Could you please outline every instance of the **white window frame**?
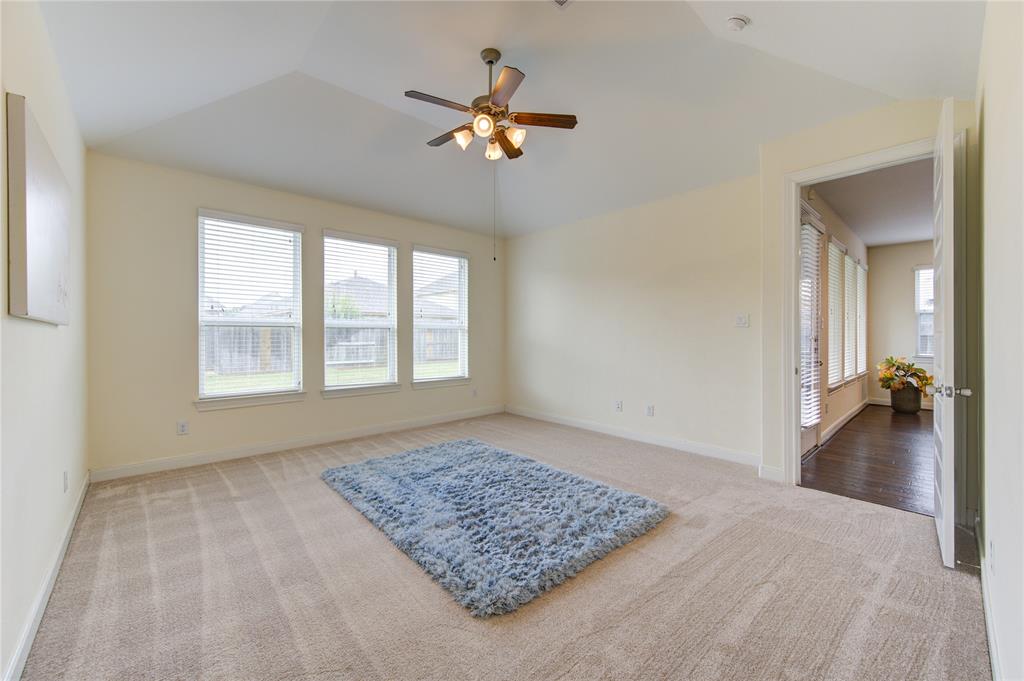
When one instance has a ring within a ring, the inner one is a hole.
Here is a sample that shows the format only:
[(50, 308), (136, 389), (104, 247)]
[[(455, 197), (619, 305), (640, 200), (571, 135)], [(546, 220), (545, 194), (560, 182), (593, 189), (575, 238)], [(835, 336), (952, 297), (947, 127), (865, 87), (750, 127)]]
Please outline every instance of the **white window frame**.
[[(322, 241), (321, 262), (326, 272), (326, 240), (330, 238), (362, 243), (384, 246), (392, 249), (389, 266), (389, 279), (394, 288), (394, 294), (391, 298), (391, 322), (369, 323), (359, 320), (327, 320), (326, 309), (322, 311), (323, 331), (322, 336), (324, 361), (322, 369), (322, 394), (326, 397), (361, 394), (369, 394), (397, 390), (400, 386), (398, 375), (400, 361), (398, 357), (399, 331), (397, 308), (398, 286), (398, 257), (400, 246), (399, 242), (388, 239), (328, 229), (323, 229)], [(326, 376), (326, 336), (328, 327), (337, 328), (387, 328), (392, 330), (394, 349), (392, 356), (394, 362), (393, 371), (393, 380), (383, 382), (352, 385), (327, 385)], [(322, 292), (326, 296), (326, 288)], [(325, 280), (321, 285), (326, 286)]]
[[(448, 385), (456, 385), (469, 383), (471, 378), (470, 367), (470, 336), (469, 313), (471, 301), (470, 289), (471, 289), (470, 274), (472, 262), (469, 253), (414, 243), (411, 250), (411, 275), (410, 280), (413, 288), (411, 292), (413, 321), (412, 325), (413, 349), (411, 360), (411, 366), (413, 378), (411, 384), (413, 388), (425, 388)], [(455, 328), (465, 331), (465, 350), (462, 360), (462, 375), (446, 377), (415, 379), (415, 336), (416, 332), (415, 307), (415, 256), (417, 252), (429, 253), (463, 259), (466, 271), (465, 276), (466, 288), (464, 317)]]
[[(832, 391), (842, 386), (844, 382), (843, 357), (843, 351), (844, 325), (843, 321), (844, 309), (844, 278), (842, 269), (847, 250), (847, 246), (833, 237), (828, 240), (826, 248), (826, 268), (825, 289), (827, 293), (827, 327), (828, 331), (826, 360), (828, 364), (827, 369), (827, 388)], [(828, 246), (832, 246), (839, 251), (838, 288), (838, 294), (833, 301), (832, 288), (832, 264)], [(832, 379), (833, 365), (838, 369), (838, 378)], [(832, 358), (834, 349), (838, 349), (838, 360), (834, 362)]]
[[(934, 360), (934, 352), (930, 353), (924, 353), (921, 348), (920, 341), (921, 337), (920, 330), (921, 323), (920, 318), (922, 314), (932, 314), (934, 323), (934, 307), (932, 313), (928, 313), (919, 309), (918, 303), (920, 299), (919, 292), (920, 283), (919, 280), (920, 272), (927, 270), (932, 272), (933, 292), (933, 300), (934, 298), (934, 265), (920, 265), (914, 267), (914, 296), (915, 322), (915, 357), (930, 360)], [(934, 345), (934, 333), (933, 335), (933, 347)]]
[[(295, 329), (296, 356), (298, 381), (297, 386), (278, 390), (268, 390), (227, 393), (204, 393), (201, 372), (201, 355), (197, 354), (197, 399), (194, 404), (201, 411), (239, 406), (253, 406), (269, 403), (294, 401), (304, 396), (303, 387), (302, 280), (302, 256), (304, 227), (297, 224), (224, 211), (201, 208), (197, 213), (197, 261), (198, 268), (197, 285), (197, 353), (202, 353), (202, 327), (223, 327), (227, 326), (250, 327), (289, 327)], [(204, 270), (201, 264), (204, 252), (204, 232), (203, 223), (205, 219), (226, 221), (291, 232), (297, 234), (297, 242), (294, 251), (294, 270), (293, 283), (297, 301), (298, 317), (287, 322), (278, 320), (262, 320), (257, 324), (242, 320), (225, 320), (214, 323), (203, 321), (201, 311), (204, 286)]]
[[(867, 267), (851, 255), (847, 246), (833, 236), (827, 241), (839, 250), (839, 270), (838, 274), (839, 294), (834, 308), (829, 284), (831, 277), (831, 264), (826, 246), (826, 267), (825, 288), (828, 294), (828, 351), (826, 358), (830, 375), (833, 363), (831, 359), (833, 348), (839, 348), (838, 358), (839, 378), (834, 380), (827, 376), (827, 389), (832, 392), (867, 375)], [(834, 338), (832, 312), (838, 312), (838, 338)], [(848, 286), (852, 283), (853, 301), (847, 300)], [(847, 349), (852, 360), (852, 371), (846, 365)], [(847, 279), (847, 267), (853, 268), (852, 282)], [(864, 279), (863, 291), (859, 285), (859, 279), (862, 275)]]

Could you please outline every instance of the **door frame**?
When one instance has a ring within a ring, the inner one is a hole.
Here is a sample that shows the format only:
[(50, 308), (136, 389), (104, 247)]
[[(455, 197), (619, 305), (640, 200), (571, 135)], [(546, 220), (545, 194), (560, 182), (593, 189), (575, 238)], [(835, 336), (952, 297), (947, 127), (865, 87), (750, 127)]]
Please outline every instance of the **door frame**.
[(934, 139), (928, 138), (851, 157), (790, 173), (784, 176), (783, 221), (783, 305), (782, 346), (789, 355), (794, 372), (785, 371), (781, 397), (784, 423), (784, 482), (799, 486), (801, 469), (799, 372), (800, 368), (798, 289), (799, 265), (797, 261), (798, 237), (800, 226), (800, 190), (803, 186), (863, 173), (932, 157), (934, 153)]

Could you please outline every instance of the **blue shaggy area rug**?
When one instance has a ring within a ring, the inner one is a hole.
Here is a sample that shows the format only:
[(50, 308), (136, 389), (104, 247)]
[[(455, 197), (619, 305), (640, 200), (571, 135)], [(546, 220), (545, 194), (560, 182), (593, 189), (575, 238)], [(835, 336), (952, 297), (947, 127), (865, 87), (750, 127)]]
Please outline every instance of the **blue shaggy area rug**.
[(440, 444), (324, 471), (322, 479), (355, 507), (477, 617), (510, 612), (581, 571), (587, 565), (648, 531), (668, 515), (668, 509), (651, 499), (571, 474), (470, 438)]

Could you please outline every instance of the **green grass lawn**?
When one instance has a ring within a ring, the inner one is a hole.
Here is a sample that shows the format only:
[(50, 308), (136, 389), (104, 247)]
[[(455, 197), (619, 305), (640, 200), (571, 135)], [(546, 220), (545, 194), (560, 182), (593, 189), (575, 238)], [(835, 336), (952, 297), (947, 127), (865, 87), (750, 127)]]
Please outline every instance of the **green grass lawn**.
[[(292, 376), (290, 372), (272, 372), (249, 375), (220, 375), (209, 371), (205, 378), (205, 394), (214, 395), (241, 392), (265, 392), (286, 390), (292, 386)], [(333, 366), (327, 368), (325, 385), (332, 386), (362, 385), (382, 383), (387, 380), (387, 366), (371, 366), (341, 367)], [(459, 365), (457, 360), (433, 362), (417, 367), (415, 380), (426, 380), (455, 375), (458, 371)]]

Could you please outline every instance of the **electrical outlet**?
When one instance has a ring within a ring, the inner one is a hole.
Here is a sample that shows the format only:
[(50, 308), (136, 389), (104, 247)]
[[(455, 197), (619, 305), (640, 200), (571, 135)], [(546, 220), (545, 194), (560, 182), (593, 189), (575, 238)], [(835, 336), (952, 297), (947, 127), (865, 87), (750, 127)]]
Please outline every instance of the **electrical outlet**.
[(478, 392), (477, 388), (473, 388), (472, 391), (472, 396), (473, 398), (477, 398), (478, 396)]
[(655, 406), (653, 405), (648, 405), (646, 408), (646, 415), (649, 417), (653, 417), (655, 414)]
[(189, 434), (189, 425), (187, 421), (178, 421), (176, 425), (176, 434), (180, 436)]
[(623, 412), (623, 402), (622, 400), (618, 400), (614, 402), (614, 410), (617, 412)]
[(750, 317), (749, 313), (745, 313), (736, 315), (735, 320), (735, 327), (740, 328), (750, 328)]
[(67, 493), (69, 488), (69, 481), (68, 472), (64, 470), (63, 475), (63, 489), (64, 493)]

